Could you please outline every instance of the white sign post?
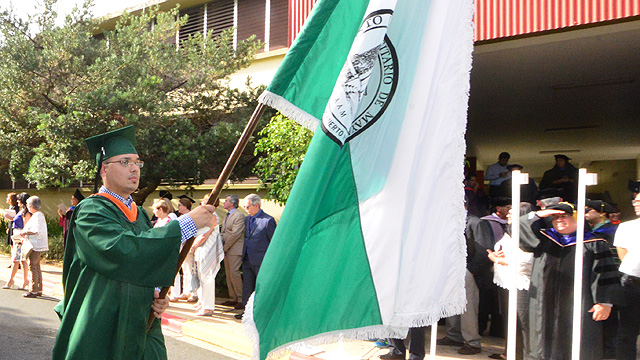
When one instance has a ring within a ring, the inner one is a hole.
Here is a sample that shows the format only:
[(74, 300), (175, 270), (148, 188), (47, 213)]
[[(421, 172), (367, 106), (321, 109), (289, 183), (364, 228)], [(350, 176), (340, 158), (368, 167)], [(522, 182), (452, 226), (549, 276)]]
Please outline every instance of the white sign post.
[(584, 243), (585, 209), (586, 195), (586, 186), (597, 184), (597, 174), (593, 173), (587, 173), (587, 169), (581, 168), (579, 171), (578, 192), (577, 213), (577, 223), (575, 257), (574, 290), (573, 315), (572, 350), (572, 360), (580, 360), (581, 329), (582, 311), (587, 309), (582, 309), (582, 294)]
[[(517, 255), (517, 251), (513, 251), (505, 257), (511, 269), (510, 275), (512, 278), (510, 282), (509, 293), (508, 316), (507, 351), (507, 360), (516, 360), (516, 338), (517, 316), (517, 296), (518, 290), (516, 285), (518, 276)], [(527, 173), (521, 173), (519, 169), (511, 172), (512, 180), (512, 211), (511, 237), (515, 247), (519, 247), (519, 243), (520, 225), (519, 221), (520, 207), (520, 192), (522, 184), (528, 184), (529, 178)]]
[(430, 359), (432, 360), (436, 360), (436, 351), (437, 335), (438, 321), (431, 326), (430, 351)]

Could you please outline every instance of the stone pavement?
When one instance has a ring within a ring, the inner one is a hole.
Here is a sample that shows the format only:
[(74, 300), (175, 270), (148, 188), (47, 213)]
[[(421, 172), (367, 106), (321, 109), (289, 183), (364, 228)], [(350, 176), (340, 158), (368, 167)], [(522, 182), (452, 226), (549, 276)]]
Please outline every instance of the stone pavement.
[[(240, 321), (233, 318), (239, 311), (217, 304), (213, 317), (196, 317), (192, 303), (182, 302), (172, 303), (163, 316), (162, 322), (164, 330), (203, 341), (223, 349), (226, 355), (242, 360), (246, 360), (251, 357), (252, 349), (251, 343), (244, 333), (244, 328)], [(351, 359), (376, 360), (378, 356), (387, 353), (387, 349), (378, 349), (371, 341), (346, 341), (342, 342), (320, 346), (323, 351), (315, 357), (326, 359), (347, 358)], [(491, 337), (484, 337), (482, 353), (468, 356), (458, 354), (455, 347), (445, 346), (437, 346), (436, 359), (480, 359), (487, 360), (489, 355), (502, 351), (503, 340)], [(60, 299), (63, 295), (61, 282), (62, 272), (61, 267), (46, 264), (42, 264), (44, 291), (45, 295)], [(0, 279), (3, 286), (10, 276), (10, 271), (7, 267), (10, 263), (10, 257), (4, 254), (0, 254)], [(23, 283), (22, 270), (19, 270), (14, 282), (19, 285)], [(427, 331), (427, 360), (429, 357), (430, 331)], [(438, 326), (438, 338), (444, 336), (444, 326)], [(228, 299), (217, 299), (217, 303), (222, 303)]]

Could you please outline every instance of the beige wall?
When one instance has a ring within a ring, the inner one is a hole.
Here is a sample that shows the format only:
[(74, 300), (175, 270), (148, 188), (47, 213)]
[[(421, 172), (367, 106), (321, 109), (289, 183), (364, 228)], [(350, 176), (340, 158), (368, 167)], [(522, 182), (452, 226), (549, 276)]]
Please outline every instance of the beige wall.
[(628, 220), (636, 217), (630, 202), (631, 198), (631, 194), (628, 189), (628, 180), (635, 179), (637, 172), (636, 160), (617, 160), (615, 161), (597, 161), (591, 162), (587, 168), (588, 173), (598, 173), (598, 184), (587, 188), (587, 193), (602, 193), (609, 191), (613, 200), (621, 210), (622, 220)]
[[(57, 212), (57, 205), (63, 202), (67, 207), (71, 206), (70, 201), (71, 195), (75, 192), (75, 188), (69, 188), (65, 189), (47, 189), (43, 190), (29, 189), (19, 189), (11, 191), (7, 190), (0, 192), (1, 199), (6, 199), (7, 194), (11, 192), (19, 193), (24, 192), (40, 197), (42, 201), (42, 212), (50, 219), (58, 217)], [(178, 190), (167, 188), (159, 188), (170, 191), (174, 195), (173, 205), (177, 209), (178, 195), (186, 194), (197, 201), (200, 202), (206, 194), (210, 193), (212, 187), (201, 186), (192, 191)], [(239, 185), (235, 188), (227, 189), (222, 190), (221, 200), (229, 194), (237, 194), (242, 200), (247, 194), (256, 193), (262, 197), (265, 195), (265, 191), (258, 191), (256, 186)], [(263, 200), (263, 208), (265, 212), (274, 217), (279, 221), (284, 207), (278, 205), (273, 202)], [(143, 205), (150, 217), (153, 216), (152, 207), (153, 201), (159, 197), (158, 189), (148, 197)], [(216, 211), (221, 218), (227, 214), (221, 204)], [(87, 196), (91, 193), (93, 189), (85, 188), (80, 188), (83, 195)], [(240, 209), (242, 212), (246, 214), (241, 200)], [(9, 205), (5, 205), (2, 209), (7, 209)], [(3, 215), (5, 211), (1, 211)]]
[(264, 85), (268, 85), (273, 78), (288, 49), (280, 49), (269, 52), (258, 54), (252, 62), (250, 66), (237, 72), (230, 76), (230, 86), (244, 90), (247, 76), (251, 76), (251, 82), (252, 86)]

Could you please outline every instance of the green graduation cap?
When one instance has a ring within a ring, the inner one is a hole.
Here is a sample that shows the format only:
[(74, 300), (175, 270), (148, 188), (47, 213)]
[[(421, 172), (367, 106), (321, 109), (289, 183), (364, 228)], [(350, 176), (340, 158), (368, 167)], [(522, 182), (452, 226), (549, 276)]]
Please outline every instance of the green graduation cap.
[[(88, 147), (91, 157), (96, 159), (96, 165), (100, 165), (100, 160), (105, 160), (111, 157), (123, 154), (137, 154), (135, 147), (137, 143), (135, 135), (135, 129), (134, 124), (126, 127), (115, 130), (88, 138), (84, 140)], [(100, 159), (100, 154), (103, 153), (102, 159)]]

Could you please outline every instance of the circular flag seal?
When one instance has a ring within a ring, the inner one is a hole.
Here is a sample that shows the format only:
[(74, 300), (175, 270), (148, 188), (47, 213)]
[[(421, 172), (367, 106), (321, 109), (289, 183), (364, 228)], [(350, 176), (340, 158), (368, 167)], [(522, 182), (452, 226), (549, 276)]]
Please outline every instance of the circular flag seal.
[(385, 35), (384, 41), (380, 46), (377, 58), (363, 97), (360, 103), (357, 114), (350, 128), (345, 142), (349, 141), (375, 123), (385, 111), (394, 96), (398, 81), (398, 64), (397, 55), (393, 46), (389, 38)]

